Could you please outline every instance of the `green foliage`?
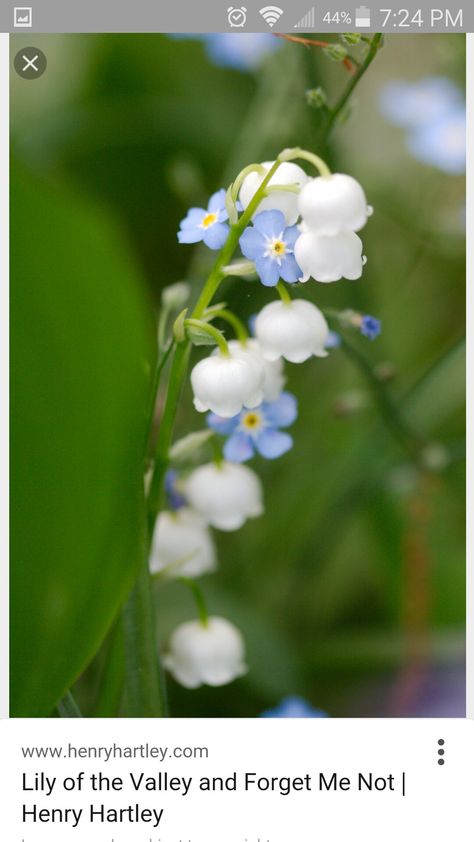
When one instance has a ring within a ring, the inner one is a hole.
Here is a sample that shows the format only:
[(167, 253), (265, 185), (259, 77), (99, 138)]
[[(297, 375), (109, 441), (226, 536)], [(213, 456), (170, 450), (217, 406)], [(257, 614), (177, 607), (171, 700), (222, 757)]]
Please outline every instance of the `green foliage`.
[(150, 325), (145, 308), (146, 297), (139, 276), (130, 259), (122, 234), (103, 213), (81, 199), (52, 189), (15, 167), (12, 215), (12, 424), (11, 702), (13, 716), (47, 716), (96, 651), (128, 589), (143, 553), (144, 502), (143, 485), (143, 456), (150, 357)]

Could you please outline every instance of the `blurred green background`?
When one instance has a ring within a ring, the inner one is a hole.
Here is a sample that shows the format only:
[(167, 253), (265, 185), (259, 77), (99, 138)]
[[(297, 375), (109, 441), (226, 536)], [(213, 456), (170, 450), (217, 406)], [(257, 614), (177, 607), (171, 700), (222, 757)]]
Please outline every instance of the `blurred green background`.
[[(34, 36), (48, 59), (47, 72), (33, 83), (11, 75), (12, 201), (12, 715), (49, 715), (70, 683), (85, 715), (120, 715), (121, 638), (107, 634), (134, 576), (143, 538), (142, 454), (155, 327), (161, 288), (185, 277), (198, 289), (213, 258), (205, 248), (178, 246), (175, 231), (190, 205), (201, 205), (250, 162), (272, 159), (282, 147), (298, 145), (326, 155), (332, 167), (360, 179), (376, 212), (362, 234), (368, 262), (361, 281), (324, 285), (309, 282), (302, 292), (320, 306), (359, 309), (383, 319), (383, 334), (373, 343), (360, 337), (352, 341), (376, 369), (405, 419), (432, 445), (420, 472), (384, 424), (366, 378), (341, 349), (303, 366), (287, 366), (288, 386), (301, 403), (293, 450), (276, 462), (253, 461), (265, 485), (266, 515), (233, 534), (216, 533), (221, 569), (201, 582), (212, 611), (235, 621), (247, 639), (249, 675), (226, 688), (188, 691), (169, 681), (171, 713), (176, 716), (255, 716), (295, 693), (334, 716), (463, 715), (465, 566), (464, 463), (464, 357), (465, 283), (464, 180), (410, 158), (402, 131), (388, 124), (378, 112), (379, 91), (390, 80), (442, 75), (464, 86), (465, 36), (410, 35), (389, 37), (351, 99), (351, 109), (321, 149), (319, 112), (307, 104), (306, 90), (322, 84), (333, 102), (348, 82), (344, 67), (316, 51), (286, 42), (250, 73), (215, 65), (201, 42), (154, 35)], [(176, 624), (196, 614), (190, 595), (177, 583), (156, 589), (161, 644)], [(221, 296), (243, 318), (254, 314), (271, 296), (261, 285), (237, 280), (227, 282)], [(178, 417), (177, 435), (203, 427), (187, 389)], [(12, 59), (28, 38), (12, 36)]]

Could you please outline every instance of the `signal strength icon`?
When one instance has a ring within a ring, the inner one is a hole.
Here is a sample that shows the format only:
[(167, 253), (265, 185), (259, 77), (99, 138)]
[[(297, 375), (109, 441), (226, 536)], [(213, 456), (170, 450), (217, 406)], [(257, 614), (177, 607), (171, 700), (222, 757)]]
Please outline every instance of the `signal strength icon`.
[(295, 29), (315, 29), (315, 9), (313, 6), (294, 26)]
[(284, 10), (276, 6), (266, 6), (259, 10), (259, 13), (263, 18), (270, 28), (273, 28), (283, 14)]

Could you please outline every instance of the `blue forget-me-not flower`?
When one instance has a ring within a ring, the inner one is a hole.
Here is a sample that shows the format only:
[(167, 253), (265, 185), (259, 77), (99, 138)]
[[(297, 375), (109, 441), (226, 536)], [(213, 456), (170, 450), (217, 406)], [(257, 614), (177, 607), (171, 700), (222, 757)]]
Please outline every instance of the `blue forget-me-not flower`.
[(380, 334), (381, 330), (381, 321), (375, 317), (370, 315), (364, 315), (361, 320), (360, 325), (360, 331), (362, 335), (372, 340), (376, 338)]
[(232, 462), (245, 462), (254, 456), (256, 452), (267, 459), (275, 459), (287, 452), (293, 446), (293, 438), (287, 433), (280, 430), (291, 425), (297, 419), (297, 402), (295, 397), (287, 392), (282, 392), (276, 400), (271, 402), (265, 402), (255, 409), (243, 409), (236, 417), (225, 419), (211, 412), (207, 417), (208, 426), (220, 435), (228, 436), (223, 449), (225, 459)]
[(173, 469), (169, 469), (165, 475), (165, 492), (169, 509), (176, 511), (185, 506), (187, 501), (183, 495), (179, 490), (178, 485), (178, 473)]
[(178, 40), (201, 40), (205, 45), (206, 53), (214, 64), (221, 67), (227, 67), (242, 71), (250, 71), (257, 70), (268, 54), (274, 53), (283, 46), (282, 42), (273, 35), (264, 33), (233, 33), (176, 34), (168, 36)]
[(303, 275), (294, 257), (294, 245), (300, 234), (299, 228), (295, 225), (287, 227), (283, 213), (279, 210), (258, 212), (253, 221), (253, 226), (246, 228), (240, 239), (240, 247), (245, 257), (255, 263), (256, 271), (263, 285), (270, 287), (276, 286), (280, 278), (289, 283), (294, 283)]
[(303, 698), (296, 696), (290, 696), (283, 699), (277, 707), (264, 711), (261, 716), (267, 718), (324, 718), (328, 716), (326, 712), (320, 709), (315, 708)]
[(225, 201), (226, 191), (222, 189), (212, 195), (206, 209), (194, 207), (189, 210), (187, 216), (181, 221), (178, 236), (178, 242), (189, 244), (203, 241), (211, 250), (219, 250), (224, 246), (229, 233), (228, 214), (225, 208)]
[(465, 171), (466, 145), (466, 124), (465, 101), (461, 90), (449, 78), (430, 76), (414, 82), (399, 80), (392, 81), (382, 88), (379, 99), (381, 112), (388, 121), (407, 130), (406, 143), (412, 155), (418, 160), (436, 167), (448, 173), (461, 174)]

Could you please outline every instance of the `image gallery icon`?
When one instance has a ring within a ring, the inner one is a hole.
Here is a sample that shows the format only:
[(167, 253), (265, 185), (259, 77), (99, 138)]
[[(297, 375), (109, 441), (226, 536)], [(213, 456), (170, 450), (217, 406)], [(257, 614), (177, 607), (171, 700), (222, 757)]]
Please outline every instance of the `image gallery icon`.
[(244, 27), (247, 21), (247, 11), (246, 7), (236, 7), (230, 6), (227, 10), (228, 21), (229, 25), (233, 28), (240, 28)]
[(32, 7), (14, 7), (14, 28), (32, 28)]

